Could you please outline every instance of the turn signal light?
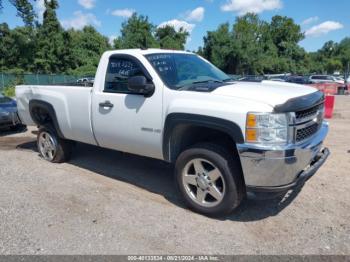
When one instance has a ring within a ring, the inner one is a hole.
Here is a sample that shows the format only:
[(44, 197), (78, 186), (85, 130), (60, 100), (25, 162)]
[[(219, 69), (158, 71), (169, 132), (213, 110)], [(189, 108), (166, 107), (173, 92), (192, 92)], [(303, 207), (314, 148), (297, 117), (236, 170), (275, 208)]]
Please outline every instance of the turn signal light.
[(246, 141), (249, 142), (256, 142), (257, 140), (257, 130), (255, 129), (246, 129)]
[(251, 113), (248, 113), (247, 117), (247, 121), (246, 126), (248, 128), (252, 128), (256, 127), (256, 115)]

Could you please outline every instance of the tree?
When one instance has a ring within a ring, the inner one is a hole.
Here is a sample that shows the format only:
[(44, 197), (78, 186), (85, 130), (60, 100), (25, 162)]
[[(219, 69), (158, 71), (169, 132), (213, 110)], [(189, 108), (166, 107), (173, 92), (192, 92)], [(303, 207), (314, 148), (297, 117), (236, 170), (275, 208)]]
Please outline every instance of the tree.
[(304, 37), (300, 30), (300, 26), (296, 25), (292, 19), (280, 16), (274, 16), (270, 23), (260, 20), (257, 14), (249, 13), (245, 15), (237, 18), (230, 32), (228, 24), (220, 25), (217, 30), (211, 32), (207, 32), (207, 36), (204, 37), (204, 45), (201, 51), (205, 57), (227, 72), (237, 74), (249, 74), (280, 73), (291, 72), (295, 73), (307, 71), (306, 64), (307, 59), (305, 50), (297, 44)]
[[(17, 27), (11, 31), (7, 25), (8, 24), (4, 23), (0, 25), (0, 36), (1, 40), (0, 51), (0, 67), (2, 71), (7, 71), (11, 70), (18, 73), (23, 72), (30, 72), (33, 68), (33, 61), (34, 57), (33, 52), (28, 52), (28, 50), (33, 50), (35, 47), (35, 35), (33, 31), (30, 27)], [(18, 68), (18, 71), (13, 69)]]
[(160, 47), (156, 40), (154, 36), (155, 30), (155, 26), (149, 22), (147, 16), (137, 15), (135, 12), (127, 21), (122, 23), (121, 30), (121, 36), (114, 40), (114, 46), (116, 49), (125, 48), (143, 48)]
[(230, 73), (237, 73), (238, 58), (235, 51), (235, 48), (233, 47), (232, 34), (229, 29), (229, 23), (219, 25), (218, 29), (214, 31), (208, 31), (206, 36), (203, 38), (204, 42), (203, 50), (202, 48), (199, 53), (201, 54), (206, 58), (212, 62), (217, 66), (223, 70)]
[(272, 60), (277, 56), (276, 49), (269, 34), (267, 23), (260, 20), (258, 16), (254, 14), (248, 14), (237, 18), (231, 29), (228, 23), (220, 25), (216, 31), (207, 32), (207, 36), (204, 37), (204, 45), (202, 51), (201, 51), (204, 56), (226, 72), (236, 74), (260, 74), (266, 71), (273, 71)]
[(70, 73), (76, 75), (94, 75), (100, 58), (103, 52), (111, 48), (108, 42), (108, 38), (100, 34), (96, 29), (91, 26), (87, 26), (80, 30), (77, 31), (72, 29), (68, 31), (68, 33), (72, 40), (72, 50), (75, 63), (74, 65), (71, 65), (72, 70), (70, 70)]
[(13, 56), (14, 55), (10, 52), (14, 49), (10, 48), (15, 44), (13, 38), (11, 34), (11, 30), (9, 28), (7, 23), (4, 23), (0, 24), (0, 37), (1, 41), (0, 50), (0, 58), (1, 56), (0, 62), (0, 66), (2, 71), (6, 71), (9, 64), (10, 66), (11, 64), (11, 60)]
[(165, 25), (167, 26), (157, 28), (155, 34), (156, 39), (158, 42), (161, 48), (166, 49), (184, 50), (187, 38), (190, 34), (181, 27), (180, 30), (176, 31), (174, 27), (169, 25)]
[[(237, 18), (233, 24), (227, 23), (219, 25), (216, 30), (208, 31), (204, 37), (204, 45), (198, 49), (197, 53), (203, 56), (227, 73), (240, 74), (293, 73), (305, 74), (310, 73), (333, 73), (337, 71), (345, 72), (350, 62), (350, 38), (345, 38), (338, 43), (331, 41), (326, 42), (321, 49), (316, 52), (307, 53), (298, 43), (305, 37), (298, 26), (291, 18), (280, 16), (273, 16), (270, 22), (261, 20), (257, 14), (247, 14)], [(101, 34), (93, 26), (86, 26), (81, 30), (63, 29), (56, 15), (59, 0), (44, 0), (45, 10), (42, 23), (33, 23), (34, 16), (30, 2), (36, 0), (9, 0), (23, 16), (26, 25), (12, 29), (5, 23), (0, 24), (0, 67), (2, 72), (21, 73), (25, 72), (54, 73), (67, 73), (75, 75), (94, 75), (100, 57), (103, 52), (111, 48), (107, 38)], [(157, 27), (150, 22), (147, 16), (138, 15), (134, 13), (127, 21), (122, 24), (121, 36), (114, 40), (114, 48), (140, 48), (157, 47), (183, 50), (189, 34), (183, 29), (177, 30), (171, 26)]]
[(300, 26), (294, 23), (293, 19), (283, 16), (277, 15), (273, 17), (269, 26), (272, 39), (275, 45), (278, 49), (279, 55), (291, 55), (300, 41), (304, 39), (304, 35), (301, 31)]
[[(17, 12), (17, 16), (21, 17), (26, 26), (32, 26), (35, 18), (36, 16), (31, 3), (27, 0), (9, 0), (10, 3), (16, 8)], [(2, 0), (0, 0), (0, 12), (3, 8), (3, 4)]]
[(338, 59), (342, 62), (344, 71), (348, 70), (348, 69), (350, 62), (350, 37), (346, 37), (337, 45), (338, 49), (337, 51)]
[(43, 15), (43, 21), (42, 25), (39, 25), (37, 31), (38, 29), (37, 45), (35, 54), (35, 58), (34, 62), (37, 72), (44, 73), (55, 73), (64, 72), (71, 67), (71, 62), (74, 58), (72, 54), (72, 49), (68, 47), (72, 47), (71, 40), (69, 34), (65, 33), (58, 20), (56, 14), (56, 9), (58, 8), (58, 4), (57, 0), (44, 0), (45, 7), (45, 11)]
[(256, 14), (249, 13), (245, 15), (236, 19), (236, 22), (233, 26), (233, 45), (235, 48), (238, 66), (236, 73), (243, 74), (259, 74), (263, 73), (264, 69), (263, 61), (262, 42), (263, 35), (262, 34), (263, 23)]

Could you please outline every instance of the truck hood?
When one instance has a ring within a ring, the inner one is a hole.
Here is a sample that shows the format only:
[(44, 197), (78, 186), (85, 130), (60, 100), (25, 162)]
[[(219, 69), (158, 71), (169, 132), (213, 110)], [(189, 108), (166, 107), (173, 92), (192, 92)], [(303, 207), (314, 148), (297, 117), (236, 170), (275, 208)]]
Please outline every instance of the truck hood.
[(216, 89), (211, 93), (217, 95), (236, 97), (264, 103), (274, 107), (281, 104), (285, 103), (289, 99), (310, 94), (317, 91), (315, 88), (307, 86), (283, 82), (269, 81), (264, 81), (260, 82), (236, 82), (230, 85), (223, 86)]

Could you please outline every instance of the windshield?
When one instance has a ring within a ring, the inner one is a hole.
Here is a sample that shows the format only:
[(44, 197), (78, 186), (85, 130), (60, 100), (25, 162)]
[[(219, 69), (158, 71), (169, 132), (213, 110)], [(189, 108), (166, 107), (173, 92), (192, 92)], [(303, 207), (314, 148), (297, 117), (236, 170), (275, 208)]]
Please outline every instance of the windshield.
[(222, 82), (229, 81), (232, 79), (224, 73), (213, 65), (194, 54), (176, 53), (158, 53), (156, 54), (150, 54), (145, 56), (152, 65), (159, 75), (163, 81), (169, 88), (174, 89), (178, 89), (204, 82)]

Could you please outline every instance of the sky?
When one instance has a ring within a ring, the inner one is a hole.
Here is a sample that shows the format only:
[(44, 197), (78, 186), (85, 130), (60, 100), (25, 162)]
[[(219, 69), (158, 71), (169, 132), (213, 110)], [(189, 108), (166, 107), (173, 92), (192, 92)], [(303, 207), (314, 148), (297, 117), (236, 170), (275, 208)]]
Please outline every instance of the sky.
[[(60, 8), (56, 11), (62, 27), (80, 29), (86, 25), (93, 25), (99, 32), (112, 39), (120, 34), (121, 25), (134, 12), (148, 16), (152, 23), (159, 26), (170, 24), (177, 28), (184, 27), (190, 34), (185, 48), (192, 51), (203, 45), (203, 38), (207, 31), (215, 30), (219, 24), (227, 22), (233, 23), (236, 17), (243, 15), (248, 12), (258, 13), (261, 19), (268, 21), (275, 15), (281, 15), (293, 18), (296, 23), (300, 24), (306, 38), (299, 44), (308, 51), (317, 51), (328, 39), (338, 42), (345, 37), (350, 35), (350, 0), (223, 0), (59, 0)], [(7, 22), (11, 28), (23, 25), (21, 19), (16, 16), (16, 10), (9, 4), (9, 0), (3, 0), (4, 7), (0, 14), (0, 23)], [(34, 5), (39, 15), (43, 13), (43, 0), (35, 0)]]

